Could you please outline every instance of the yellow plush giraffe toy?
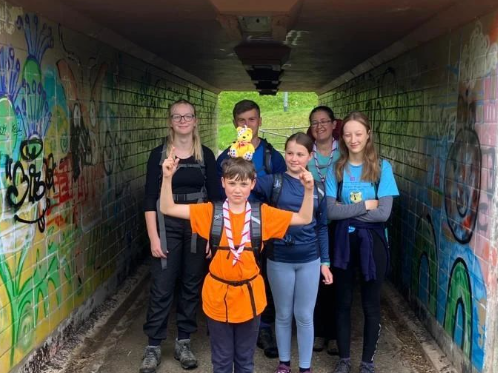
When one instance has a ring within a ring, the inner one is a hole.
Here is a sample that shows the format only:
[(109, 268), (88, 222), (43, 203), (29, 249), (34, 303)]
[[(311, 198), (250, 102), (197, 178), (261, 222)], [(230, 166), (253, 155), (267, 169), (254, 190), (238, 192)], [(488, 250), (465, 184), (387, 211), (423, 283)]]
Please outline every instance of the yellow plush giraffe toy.
[(246, 160), (251, 161), (255, 150), (255, 149), (251, 142), (252, 136), (252, 129), (245, 127), (237, 127), (237, 140), (233, 142), (230, 148), (228, 153), (230, 157), (241, 157)]

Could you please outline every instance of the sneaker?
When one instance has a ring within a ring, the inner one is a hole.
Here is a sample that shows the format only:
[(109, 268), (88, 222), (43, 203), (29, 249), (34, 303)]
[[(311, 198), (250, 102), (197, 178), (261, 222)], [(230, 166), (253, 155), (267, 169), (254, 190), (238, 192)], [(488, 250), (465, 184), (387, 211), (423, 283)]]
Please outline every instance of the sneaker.
[(156, 368), (160, 365), (161, 361), (161, 346), (146, 346), (143, 357), (142, 364), (139, 371), (141, 373), (156, 373)]
[(335, 340), (329, 340), (327, 346), (327, 353), (330, 355), (339, 355), (339, 353), (336, 342)]
[(280, 363), (277, 368), (275, 372), (276, 373), (291, 373), (291, 370), (290, 366), (286, 365), (287, 364)]
[(300, 373), (312, 373), (312, 371), (310, 367), (309, 369), (303, 370), (305, 371), (300, 371)]
[(190, 345), (190, 339), (186, 339), (178, 340), (178, 338), (175, 342), (175, 347), (174, 358), (180, 361), (181, 367), (184, 369), (192, 369), (197, 367), (197, 360), (194, 354), (192, 353)]
[(266, 357), (271, 358), (278, 358), (278, 349), (275, 342), (271, 328), (260, 328), (257, 342), (257, 346), (263, 350)]
[(369, 363), (361, 362), (360, 366), (359, 373), (375, 373), (374, 365), (373, 363)]
[(351, 369), (351, 364), (350, 359), (340, 359), (335, 368), (333, 372), (334, 373), (350, 373)]
[(318, 352), (323, 350), (325, 346), (325, 338), (320, 337), (316, 337), (314, 338), (313, 351), (314, 351)]

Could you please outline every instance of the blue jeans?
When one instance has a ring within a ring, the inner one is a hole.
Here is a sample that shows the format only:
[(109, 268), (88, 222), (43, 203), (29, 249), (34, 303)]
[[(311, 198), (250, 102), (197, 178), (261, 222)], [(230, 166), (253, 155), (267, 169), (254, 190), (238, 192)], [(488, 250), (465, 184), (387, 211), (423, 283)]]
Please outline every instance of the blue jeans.
[(291, 356), (292, 317), (296, 318), (299, 361), (299, 368), (310, 368), (314, 336), (313, 323), (313, 314), (317, 295), (320, 276), (320, 259), (306, 263), (285, 263), (268, 260), (267, 265), (268, 278), (272, 291), (275, 305), (276, 315), (275, 329), (280, 361), (290, 361)]

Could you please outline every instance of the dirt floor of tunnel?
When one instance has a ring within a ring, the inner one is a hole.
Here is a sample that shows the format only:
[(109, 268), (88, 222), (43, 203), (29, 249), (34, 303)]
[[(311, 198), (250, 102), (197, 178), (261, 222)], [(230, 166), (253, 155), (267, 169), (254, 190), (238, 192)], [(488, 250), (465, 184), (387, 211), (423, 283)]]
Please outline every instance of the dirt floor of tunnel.
[[(113, 373), (117, 371), (124, 373), (137, 373), (146, 341), (142, 328), (146, 312), (148, 296), (148, 276), (142, 273), (142, 278), (135, 281), (136, 285), (110, 316), (103, 322), (94, 319), (92, 326), (85, 327), (83, 333), (71, 344), (77, 348), (63, 353), (63, 362), (46, 367), (45, 373)], [(375, 359), (378, 373), (386, 372), (407, 373), (431, 373), (437, 371), (427, 359), (415, 335), (396, 314), (389, 302), (383, 300), (382, 309), (382, 330)], [(192, 346), (199, 360), (199, 367), (194, 371), (200, 373), (211, 372), (209, 341), (207, 335), (204, 315), (199, 315), (199, 330), (192, 338)], [(352, 353), (353, 371), (356, 371), (361, 353), (362, 337), (362, 314), (359, 297), (355, 296), (353, 311)], [(175, 319), (171, 316), (169, 324), (168, 339), (162, 344), (163, 360), (156, 373), (162, 373), (182, 370), (173, 358), (173, 342), (175, 338)], [(338, 356), (331, 356), (324, 351), (313, 354), (312, 368), (315, 373), (329, 373), (338, 361)], [(255, 359), (255, 373), (273, 372), (278, 360), (265, 358), (261, 350), (257, 349)], [(292, 356), (292, 368), (297, 372), (297, 343), (294, 329)]]
[(400, 342), (400, 354), (402, 358), (410, 362), (415, 371), (421, 373), (433, 373), (437, 372), (433, 365), (428, 361), (420, 344), (414, 334), (398, 316), (398, 315), (385, 300), (382, 300), (383, 318), (387, 318), (391, 321), (386, 325), (394, 327), (396, 331), (395, 334)]

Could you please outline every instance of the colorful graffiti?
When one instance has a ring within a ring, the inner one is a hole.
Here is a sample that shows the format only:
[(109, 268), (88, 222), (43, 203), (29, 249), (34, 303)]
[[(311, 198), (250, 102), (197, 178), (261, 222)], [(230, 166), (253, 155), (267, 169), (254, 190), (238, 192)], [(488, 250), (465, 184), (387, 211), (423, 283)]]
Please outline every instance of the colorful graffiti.
[[(368, 113), (372, 121), (376, 145), (382, 157), (392, 161), (402, 196), (395, 201), (393, 224), (390, 230), (392, 237), (393, 280), (409, 298), (431, 330), (441, 330), (434, 336), (452, 357), (456, 352), (441, 335), (449, 335), (460, 352), (459, 365), (478, 371), (484, 371), (491, 362), (486, 362), (488, 296), (496, 291), (490, 272), (493, 268), (492, 251), (493, 227), (496, 223), (492, 221), (492, 202), (495, 191), (495, 175), (498, 113), (496, 99), (498, 92), (498, 41), (495, 34), (493, 41), (483, 30), (494, 32), (496, 25), (484, 27), (482, 22), (476, 22), (473, 28), (458, 35), (461, 45), (448, 44), (442, 39), (414, 51), (369, 72), (322, 96), (321, 101), (333, 107), (335, 112), (344, 115), (349, 111), (360, 109)], [(428, 59), (427, 51), (451, 48), (450, 60), (438, 61)], [(417, 67), (439, 64), (439, 76)]]
[[(145, 242), (141, 208), (138, 203), (143, 187), (144, 168), (149, 150), (162, 141), (166, 128), (157, 128), (157, 121), (165, 121), (165, 109), (172, 100), (182, 97), (189, 98), (198, 106), (198, 110), (209, 126), (213, 126), (216, 96), (176, 77), (172, 79), (163, 71), (145, 66), (140, 79), (132, 78), (136, 72), (128, 66), (144, 64), (89, 39), (44, 21), (35, 14), (23, 14), (22, 10), (0, 2), (0, 33), (7, 33), (17, 45), (24, 43), (24, 49), (7, 45), (0, 46), (0, 371), (8, 372), (43, 342), (78, 307), (91, 297), (95, 290), (114, 275), (120, 283), (135, 264)], [(94, 55), (84, 54), (68, 46), (86, 44), (97, 48)]]

